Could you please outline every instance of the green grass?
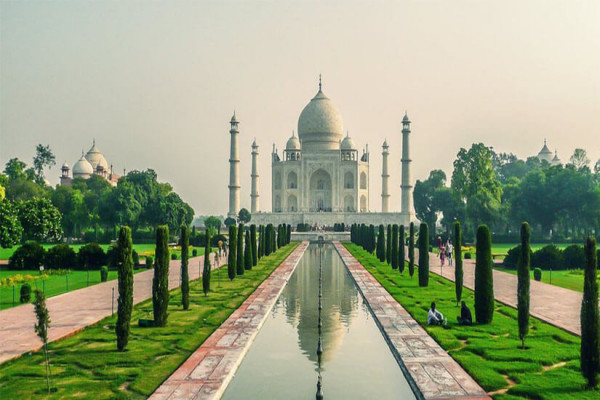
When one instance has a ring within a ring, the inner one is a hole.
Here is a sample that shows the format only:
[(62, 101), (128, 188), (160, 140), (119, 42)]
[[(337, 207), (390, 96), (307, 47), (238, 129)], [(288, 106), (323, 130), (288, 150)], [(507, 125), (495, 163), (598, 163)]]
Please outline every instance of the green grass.
[[(504, 400), (523, 399), (565, 400), (572, 399), (600, 399), (600, 392), (584, 390), (585, 382), (579, 370), (580, 338), (536, 319), (531, 319), (530, 333), (526, 341), (527, 350), (521, 350), (518, 335), (517, 313), (515, 309), (496, 302), (493, 324), (465, 327), (455, 324), (461, 308), (456, 307), (454, 283), (431, 273), (428, 288), (418, 288), (417, 272), (411, 280), (406, 268), (403, 275), (355, 245), (345, 245), (357, 259), (449, 354), (489, 393), (507, 388), (506, 394), (494, 394), (494, 399)], [(437, 307), (447, 318), (451, 329), (446, 330), (441, 327), (426, 326), (427, 312), (432, 301), (436, 301)], [(463, 297), (473, 312), (473, 291), (463, 288)], [(514, 387), (509, 384), (507, 378), (514, 382)]]
[[(550, 280), (550, 271), (544, 270), (542, 272), (542, 278), (541, 282), (550, 284), (579, 292), (583, 292), (583, 284), (584, 278), (582, 270), (566, 270), (552, 271)], [(514, 269), (496, 267), (494, 269), (516, 275), (517, 271)], [(530, 276), (533, 281), (533, 269)]]
[(138, 328), (137, 319), (146, 318), (152, 307), (151, 299), (134, 307), (131, 332), (127, 352), (117, 352), (114, 328), (116, 317), (109, 317), (69, 338), (49, 344), (50, 359), (52, 370), (52, 386), (58, 390), (49, 396), (46, 391), (45, 370), (42, 352), (24, 355), (20, 358), (0, 365), (0, 399), (52, 398), (135, 399), (146, 398), (201, 345), (203, 341), (227, 319), (256, 288), (291, 252), (298, 244), (292, 243), (260, 261), (256, 267), (230, 282), (227, 278), (226, 267), (212, 273), (212, 290), (206, 298), (203, 293), (201, 279), (190, 284), (190, 308), (187, 312), (181, 309), (181, 293), (179, 289), (171, 291), (168, 324), (166, 328)]
[[(492, 244), (492, 254), (497, 255), (506, 255), (510, 249), (520, 245), (520, 243), (502, 243), (498, 244)], [(532, 243), (531, 246), (531, 251), (535, 251), (545, 246), (549, 243)], [(562, 250), (563, 249), (573, 244), (574, 243), (555, 243), (553, 244)]]

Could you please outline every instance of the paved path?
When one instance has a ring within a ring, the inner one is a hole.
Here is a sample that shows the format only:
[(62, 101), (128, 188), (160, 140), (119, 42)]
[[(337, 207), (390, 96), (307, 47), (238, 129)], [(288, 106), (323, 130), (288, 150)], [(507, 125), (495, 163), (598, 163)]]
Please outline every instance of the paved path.
[[(574, 334), (581, 336), (580, 317), (580, 311), (582, 299), (582, 293), (537, 281), (531, 279), (530, 292), (530, 311), (531, 315)], [(506, 272), (493, 270), (494, 292), (496, 300), (516, 308), (517, 304), (517, 276)], [(446, 265), (442, 268), (440, 260), (437, 255), (430, 253), (430, 271), (444, 277), (454, 282), (455, 267)], [(463, 285), (474, 290), (474, 280), (475, 260), (463, 260), (463, 268), (464, 274)], [(415, 257), (418, 261), (418, 249), (415, 249)]]
[(481, 400), (490, 398), (474, 379), (443, 349), (428, 334), (370, 273), (366, 270), (346, 248), (338, 242), (334, 242), (335, 246), (373, 313), (386, 340), (392, 349), (395, 356), (400, 359), (424, 398), (428, 400), (457, 399)]
[[(49, 298), (46, 303), (48, 308), (51, 321), (49, 333), (49, 342), (67, 337), (104, 318), (111, 315), (112, 299), (112, 290), (114, 287), (114, 310), (116, 314), (118, 293), (117, 279)], [(19, 356), (23, 353), (39, 349), (43, 344), (34, 332), (35, 317), (32, 303), (8, 309), (0, 312), (0, 363)], [(152, 297), (152, 286), (153, 270), (148, 270), (134, 275), (134, 305)], [(172, 260), (170, 264), (169, 279), (169, 289), (180, 286), (180, 276), (181, 260)], [(190, 280), (197, 279), (205, 257), (190, 258), (189, 267)], [(221, 257), (221, 265), (226, 264), (226, 257)]]
[(149, 399), (156, 400), (193, 399), (217, 399), (222, 395), (258, 332), (309, 244), (306, 240), (300, 244), (286, 259), (244, 302), (164, 383), (154, 393)]

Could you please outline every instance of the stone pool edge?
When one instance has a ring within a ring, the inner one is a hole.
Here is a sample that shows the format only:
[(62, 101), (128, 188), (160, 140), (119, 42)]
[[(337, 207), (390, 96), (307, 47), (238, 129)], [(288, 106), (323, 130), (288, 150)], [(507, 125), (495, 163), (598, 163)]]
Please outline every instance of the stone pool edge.
[(302, 241), (288, 256), (229, 317), (222, 325), (218, 328), (189, 356), (187, 360), (162, 383), (149, 398), (155, 400), (190, 399), (217, 399), (222, 396), (254, 340), (309, 245), (309, 241)]
[(444, 350), (429, 335), (389, 293), (358, 261), (339, 241), (333, 241), (334, 246), (346, 268), (356, 284), (376, 323), (413, 391), (418, 399), (432, 400), (451, 399), (487, 400), (491, 399), (473, 378)]

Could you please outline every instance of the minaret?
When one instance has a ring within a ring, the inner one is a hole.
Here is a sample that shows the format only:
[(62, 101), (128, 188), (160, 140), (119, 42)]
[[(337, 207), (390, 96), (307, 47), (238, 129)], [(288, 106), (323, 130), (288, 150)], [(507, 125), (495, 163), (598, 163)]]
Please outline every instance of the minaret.
[(402, 132), (402, 156), (401, 160), (402, 166), (401, 199), (401, 214), (407, 215), (411, 220), (414, 214), (412, 206), (412, 190), (410, 168), (411, 161), (410, 156), (409, 146), (410, 124), (411, 123), (406, 112), (402, 122), (403, 127)]
[(386, 139), (383, 144), (382, 158), (383, 162), (382, 167), (382, 192), (381, 196), (382, 198), (382, 212), (389, 212), (389, 187), (388, 183), (389, 179), (388, 167), (388, 163), (389, 147)]
[(259, 198), (258, 187), (259, 183), (258, 164), (258, 146), (255, 139), (252, 144), (252, 161), (251, 184), (251, 213), (253, 214), (259, 211)]
[(229, 206), (228, 217), (236, 219), (240, 208), (240, 194), (239, 171), (239, 167), (238, 138), (239, 133), (238, 126), (239, 123), (234, 112), (230, 122), (231, 126), (230, 132), (231, 136), (230, 157), (229, 161), (230, 165), (230, 182), (228, 187), (229, 189)]

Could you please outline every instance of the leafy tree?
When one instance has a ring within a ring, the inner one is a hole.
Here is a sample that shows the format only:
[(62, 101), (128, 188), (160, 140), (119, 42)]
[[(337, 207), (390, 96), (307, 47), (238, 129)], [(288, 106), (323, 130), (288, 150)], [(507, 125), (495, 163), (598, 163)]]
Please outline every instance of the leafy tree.
[(386, 261), (389, 266), (391, 264), (392, 244), (392, 225), (388, 223), (387, 227), (387, 231), (386, 240), (387, 238), (386, 245)]
[(463, 271), (462, 248), (462, 236), (460, 222), (456, 221), (454, 224), (454, 235), (455, 265), (455, 285), (456, 301), (457, 307), (460, 302), (462, 297), (463, 281), (464, 272)]
[[(188, 225), (182, 224), (180, 229), (181, 255), (181, 280), (182, 304), (184, 311), (189, 309), (189, 241), (189, 236), (190, 234)], [(207, 237), (207, 244), (209, 241)], [(205, 257), (209, 257), (206, 254)]]
[(437, 215), (440, 210), (439, 206), (439, 202), (436, 198), (441, 190), (445, 187), (446, 177), (445, 173), (440, 170), (432, 170), (427, 180), (423, 181), (424, 182), (417, 180), (415, 185), (413, 194), (415, 211), (417, 218), (432, 227), (432, 235), (435, 235), (435, 225), (437, 221)]
[(234, 279), (236, 275), (237, 253), (237, 227), (234, 225), (229, 225), (229, 239), (228, 262), (228, 276), (230, 280)]
[(37, 322), (34, 327), (36, 333), (41, 340), (43, 344), (45, 359), (47, 385), (48, 393), (52, 392), (51, 391), (50, 381), (51, 373), (47, 347), (48, 339), (48, 332), (50, 325), (49, 313), (46, 305), (44, 293), (37, 288), (34, 292), (35, 296), (34, 303), (34, 308)]
[(517, 291), (518, 305), (517, 304), (518, 315), (519, 337), (522, 342), (522, 348), (525, 349), (525, 337), (527, 336), (529, 329), (529, 317), (530, 295), (530, 236), (531, 232), (528, 222), (523, 222), (521, 229), (521, 250), (519, 255), (518, 268), (518, 287)]
[(155, 258), (154, 273), (152, 291), (154, 319), (155, 326), (162, 327), (166, 326), (167, 322), (167, 311), (169, 300), (168, 280), (169, 274), (169, 250), (168, 246), (169, 230), (166, 225), (157, 226), (156, 233), (156, 241)]
[(213, 235), (214, 234), (220, 234), (221, 225), (221, 221), (218, 217), (214, 216), (210, 216), (204, 219), (204, 224), (207, 230), (211, 230)]
[(493, 273), (492, 269), (491, 240), (490, 232), (487, 226), (481, 225), (477, 230), (476, 253), (475, 280), (475, 301), (474, 306), (477, 322), (481, 324), (486, 324), (491, 323), (493, 319), (494, 305)]
[(419, 239), (419, 269), (418, 273), (419, 277), (419, 287), (427, 287), (429, 279), (429, 236), (428, 227), (427, 223), (424, 222), (420, 224)]
[(230, 217), (229, 217), (224, 220), (224, 224), (226, 227), (230, 227), (234, 225), (236, 225), (236, 220), (234, 218)]
[(241, 208), (238, 215), (239, 222), (246, 223), (250, 222), (251, 218), (251, 214), (250, 213), (246, 208)]
[(207, 230), (206, 235), (207, 235), (205, 248), (204, 261), (202, 280), (203, 287), (203, 291), (206, 296), (210, 290), (211, 270), (211, 266), (210, 255), (211, 251), (210, 236), (210, 231)]
[(0, 201), (0, 247), (5, 248), (10, 248), (17, 244), (20, 240), (23, 234), (23, 230), (18, 215), (18, 211), (11, 201), (5, 199)]
[(581, 371), (590, 388), (595, 388), (598, 384), (598, 375), (600, 368), (600, 344), (598, 298), (597, 266), (596, 257), (596, 242), (594, 238), (588, 236), (584, 248), (586, 259), (584, 282), (584, 289), (581, 310)]
[(116, 260), (118, 275), (118, 289), (119, 295), (118, 299), (117, 322), (115, 327), (117, 338), (117, 348), (120, 352), (124, 351), (128, 343), (133, 303), (133, 268), (131, 228), (123, 226), (120, 231), (116, 249)]
[(409, 258), (409, 274), (411, 278), (413, 277), (414, 273), (414, 265), (415, 260), (414, 253), (414, 223), (412, 222), (410, 223), (409, 232), (409, 246), (408, 250)]
[(392, 228), (392, 252), (391, 256), (392, 262), (392, 268), (397, 270), (398, 266), (398, 233), (399, 235), (398, 229), (398, 225), (394, 224)]
[(20, 178), (27, 179), (26, 173), (25, 172), (27, 165), (26, 163), (22, 161), (17, 158), (11, 158), (5, 165), (4, 174), (8, 177), (10, 181), (12, 181)]
[(48, 200), (43, 198), (37, 198), (24, 202), (18, 206), (18, 213), (25, 237), (40, 241), (47, 240), (57, 240), (62, 236), (61, 215), (57, 208)]
[(253, 269), (252, 268), (253, 258), (250, 231), (246, 229), (245, 237), (244, 258), (244, 269), (249, 270)]
[(54, 246), (46, 253), (45, 260), (45, 264), (48, 268), (55, 269), (72, 269), (76, 267), (77, 263), (77, 256), (73, 249), (69, 245), (61, 243)]
[(28, 241), (18, 248), (9, 258), (9, 268), (17, 270), (38, 270), (44, 261), (45, 260), (46, 252), (44, 248), (38, 243), (34, 241)]
[(245, 229), (243, 223), (240, 223), (238, 227), (237, 257), (236, 266), (236, 275), (244, 275), (244, 234)]
[[(78, 252), (78, 258), (79, 266), (82, 267), (99, 268), (107, 263), (107, 255), (104, 251), (101, 246), (96, 243), (88, 243), (80, 248)], [(115, 259), (115, 267), (117, 261)]]
[(587, 152), (583, 149), (577, 147), (574, 151), (573, 155), (570, 157), (569, 161), (576, 169), (580, 170), (584, 168), (589, 166), (590, 160), (587, 156)]
[(44, 197), (46, 194), (43, 188), (32, 180), (25, 178), (18, 178), (9, 182), (6, 188), (6, 198), (12, 201), (26, 201), (31, 200), (37, 198)]
[(405, 266), (406, 257), (405, 252), (405, 229), (404, 225), (400, 225), (399, 230), (399, 261), (398, 265), (400, 273), (403, 273)]
[(44, 175), (43, 171), (45, 167), (50, 167), (50, 168), (56, 164), (55, 157), (49, 146), (49, 145), (44, 146), (40, 144), (36, 145), (36, 154), (33, 160), (34, 169), (36, 176), (36, 183), (43, 185), (44, 183)]

